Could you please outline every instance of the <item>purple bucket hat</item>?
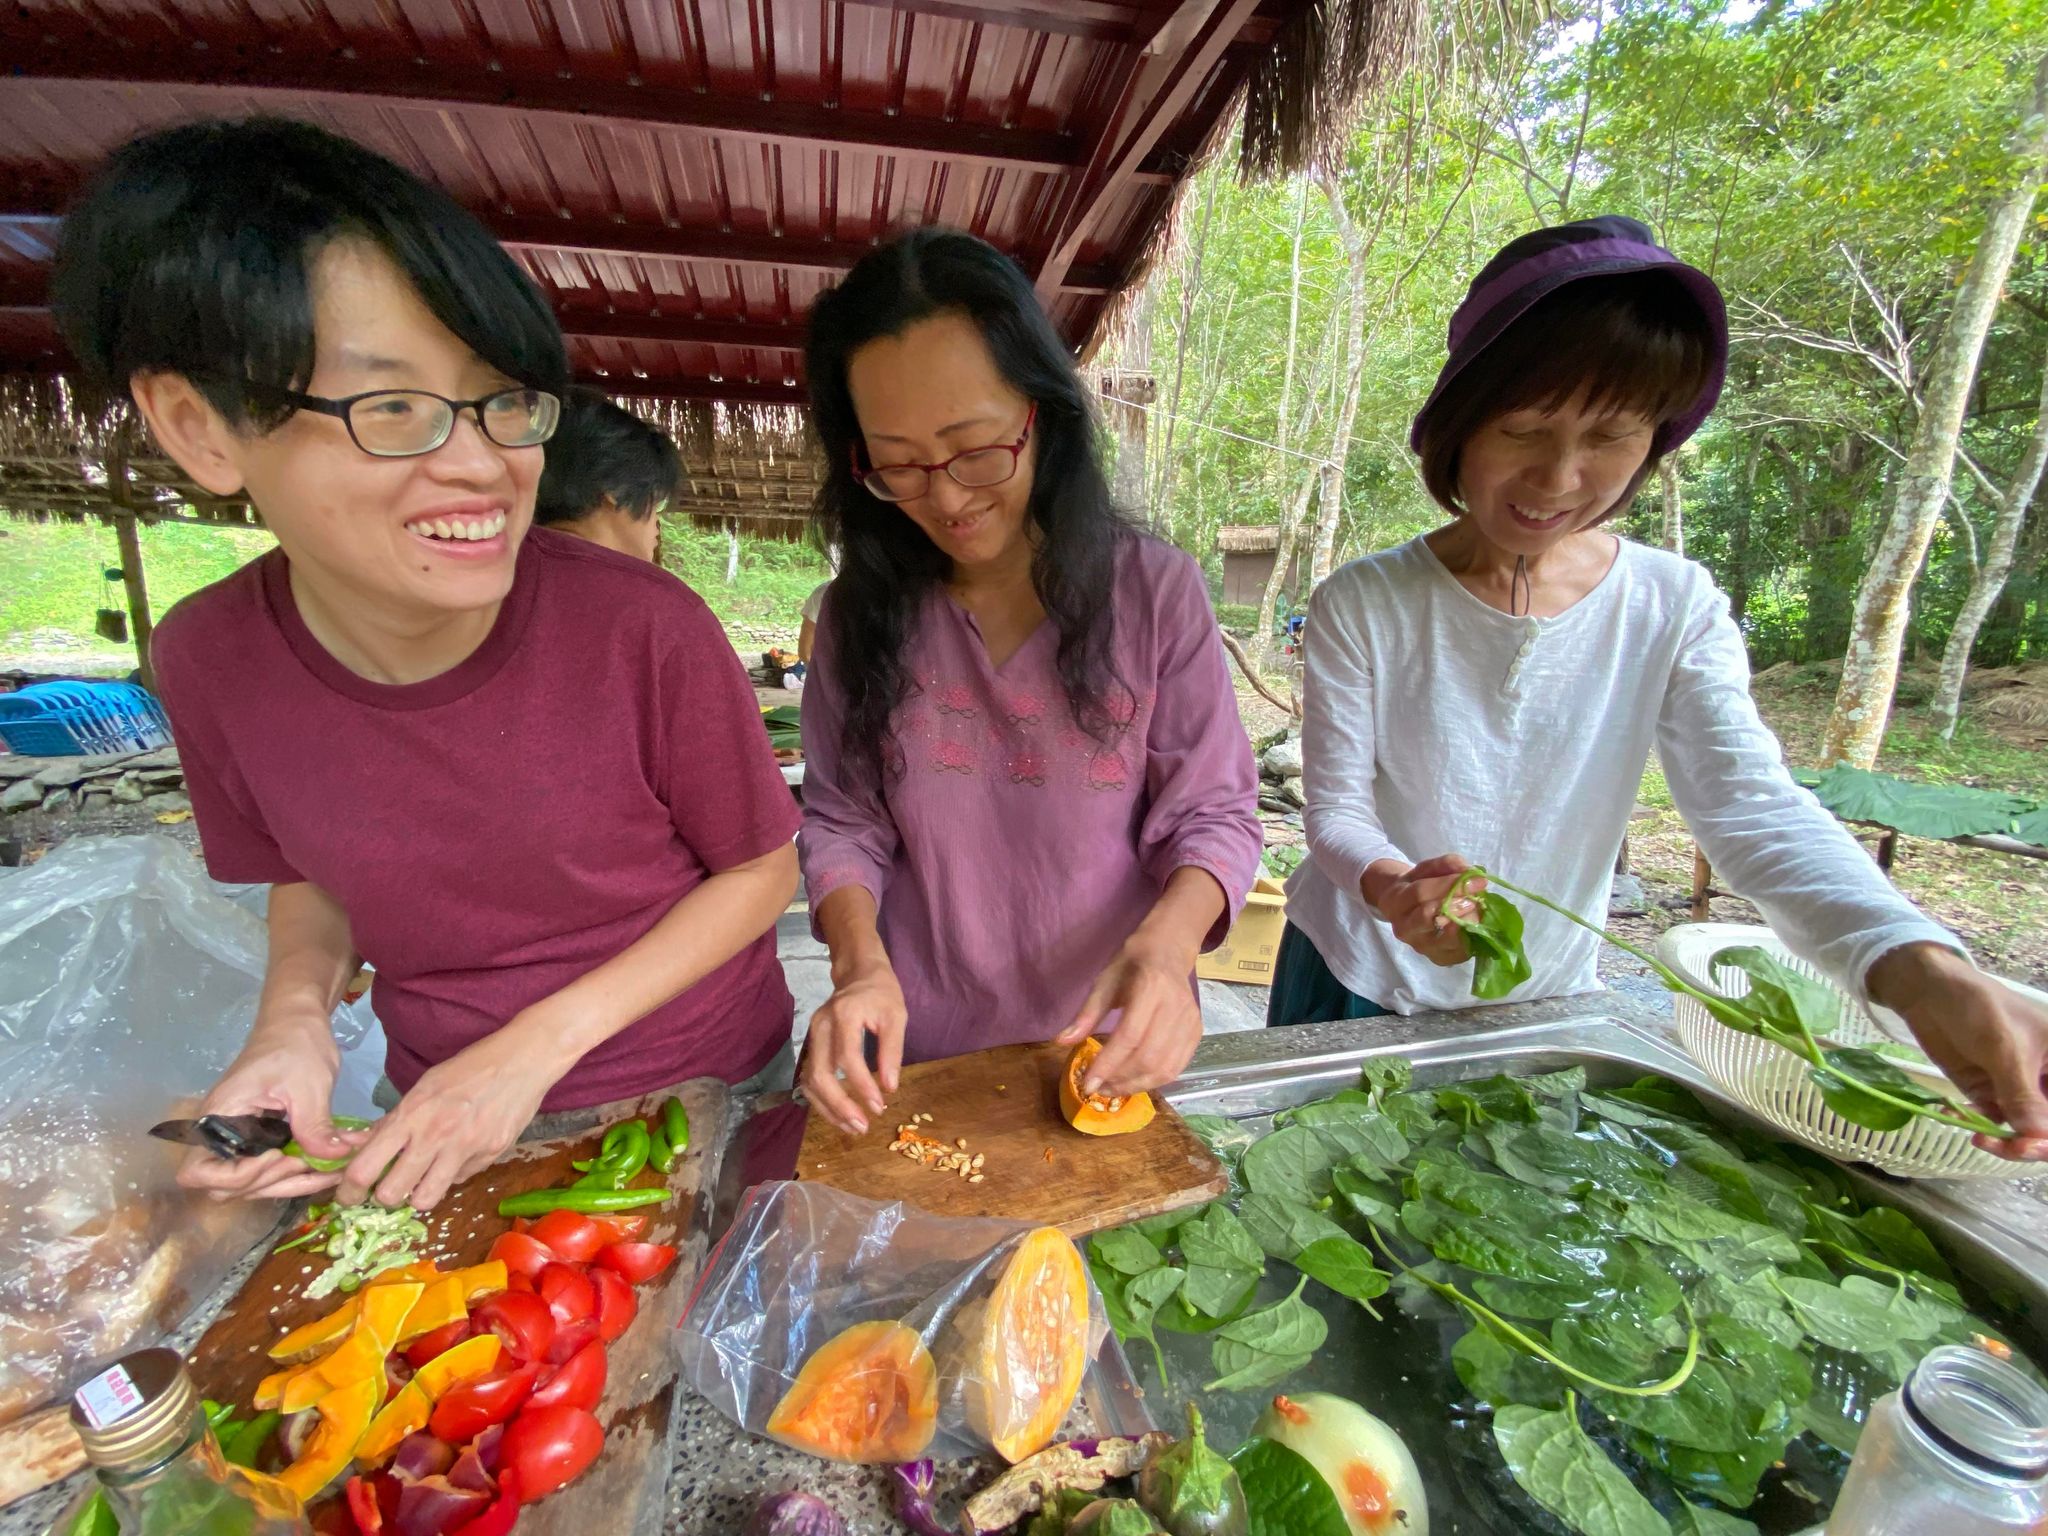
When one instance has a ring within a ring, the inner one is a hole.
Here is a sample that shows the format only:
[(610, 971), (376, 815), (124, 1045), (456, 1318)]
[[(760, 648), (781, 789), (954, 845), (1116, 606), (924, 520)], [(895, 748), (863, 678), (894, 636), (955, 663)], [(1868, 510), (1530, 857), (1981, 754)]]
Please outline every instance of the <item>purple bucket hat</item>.
[(1652, 455), (1661, 455), (1682, 444), (1699, 428), (1718, 400), (1725, 377), (1728, 343), (1725, 303), (1713, 279), (1656, 244), (1647, 225), (1625, 216), (1603, 216), (1539, 229), (1510, 242), (1476, 276), (1448, 326), (1448, 357), (1429, 397), (1414, 419), (1408, 443), (1419, 454), (1425, 420), (1450, 383), (1538, 301), (1567, 283), (1591, 277), (1650, 271), (1667, 271), (1698, 305), (1709, 329), (1709, 367), (1698, 396), (1682, 414), (1660, 425), (1652, 440)]

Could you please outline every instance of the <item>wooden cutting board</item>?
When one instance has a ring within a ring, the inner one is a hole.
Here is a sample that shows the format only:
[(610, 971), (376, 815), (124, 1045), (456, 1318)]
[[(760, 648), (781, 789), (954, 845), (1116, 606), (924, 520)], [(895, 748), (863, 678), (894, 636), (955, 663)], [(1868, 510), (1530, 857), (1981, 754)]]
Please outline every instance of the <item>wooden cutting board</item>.
[[(695, 1079), (676, 1088), (536, 1123), (539, 1132), (580, 1126), (570, 1134), (523, 1141), (500, 1161), (450, 1192), (425, 1219), (430, 1233), (422, 1252), (446, 1269), (483, 1262), (493, 1241), (512, 1224), (496, 1214), (497, 1202), (514, 1193), (566, 1184), (576, 1177), (570, 1161), (594, 1156), (604, 1128), (628, 1117), (653, 1115), (670, 1092), (681, 1098), (691, 1120), (691, 1145), (669, 1176), (672, 1202), (648, 1209), (653, 1219), (645, 1239), (679, 1246), (677, 1262), (654, 1284), (635, 1288), (639, 1309), (632, 1327), (607, 1349), (607, 1390), (596, 1411), (606, 1426), (606, 1447), (595, 1464), (570, 1488), (520, 1513), (520, 1536), (583, 1536), (594, 1530), (656, 1536), (665, 1518), (675, 1374), (670, 1338), (690, 1295), (707, 1241), (695, 1207), (714, 1182), (725, 1130), (728, 1088), (717, 1079)], [(246, 1409), (257, 1383), (275, 1367), (266, 1349), (282, 1333), (327, 1313), (346, 1299), (339, 1295), (309, 1302), (300, 1293), (326, 1261), (295, 1250), (269, 1253), (190, 1354), (201, 1394)]]
[[(1159, 1112), (1143, 1131), (1109, 1137), (1088, 1136), (1069, 1127), (1060, 1108), (1058, 1083), (1071, 1047), (1024, 1043), (905, 1067), (897, 1094), (863, 1137), (846, 1136), (814, 1111), (807, 1120), (796, 1175), (877, 1200), (906, 1202), (940, 1215), (1001, 1217), (1057, 1226), (1074, 1237), (1218, 1197), (1229, 1190), (1225, 1168), (1171, 1106), (1154, 1096)], [(888, 1148), (899, 1128), (921, 1112), (934, 1117), (919, 1129), (951, 1144), (964, 1137), (969, 1153), (984, 1153), (981, 1184), (923, 1166)]]

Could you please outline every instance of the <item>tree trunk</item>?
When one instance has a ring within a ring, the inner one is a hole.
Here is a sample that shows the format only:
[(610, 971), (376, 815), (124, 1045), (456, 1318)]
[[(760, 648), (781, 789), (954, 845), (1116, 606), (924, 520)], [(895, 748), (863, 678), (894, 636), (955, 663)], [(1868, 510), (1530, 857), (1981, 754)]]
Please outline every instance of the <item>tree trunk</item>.
[(2014, 146), (2019, 161), (2016, 182), (1992, 208), (1956, 294), (1953, 309), (1927, 376), (1924, 397), (1905, 464), (1898, 475), (1891, 513), (1859, 590), (1849, 647), (1821, 755), (1822, 767), (1844, 762), (1868, 769), (1876, 761), (1894, 693), (1908, 614), (1908, 597), (1948, 495), (1964, 412), (1988, 331), (2048, 160), (2048, 54), (2037, 63), (2030, 106)]
[(1675, 454), (1666, 454), (1660, 461), (1658, 471), (1662, 495), (1662, 543), (1664, 548), (1680, 555), (1685, 553), (1680, 480)]
[(736, 585), (739, 570), (740, 544), (736, 520), (728, 523), (727, 533), (728, 539), (728, 555), (726, 575), (726, 585)]
[[(1301, 288), (1301, 255), (1307, 191), (1305, 179), (1299, 184), (1291, 245), (1291, 266), (1288, 327), (1282, 389), (1276, 423), (1277, 473), (1285, 475), (1289, 468), (1287, 457), (1292, 424), (1292, 393), (1296, 366)], [(1291, 500), (1283, 506), (1275, 563), (1262, 595), (1253, 655), (1264, 658), (1272, 654), (1278, 595), (1284, 583), (1293, 551), (1298, 514), (1293, 510), (1297, 503)]]
[(1944, 741), (1953, 737), (1968, 663), (1980, 628), (2003, 589), (2012, 566), (2021, 528), (2048, 461), (2048, 363), (2044, 363), (2039, 412), (2020, 465), (2001, 500), (1992, 532), (1946, 644), (1931, 710), (1932, 718)]
[(1333, 566), (1337, 529), (1342, 510), (1344, 479), (1362, 385), (1366, 353), (1366, 309), (1367, 265), (1373, 244), (1350, 218), (1337, 177), (1326, 168), (1318, 167), (1315, 173), (1346, 253), (1346, 282), (1347, 326), (1343, 358), (1343, 392), (1329, 459), (1321, 474), (1321, 490), (1308, 575), (1308, 590), (1312, 592), (1329, 575)]
[(1149, 282), (1142, 287), (1125, 322), (1123, 346), (1119, 349), (1119, 368), (1102, 371), (1101, 384), (1104, 395), (1116, 397), (1104, 401), (1106, 419), (1117, 447), (1112, 493), (1119, 506), (1133, 513), (1146, 504), (1147, 468), (1147, 431), (1149, 410), (1156, 396), (1156, 384), (1151, 374), (1153, 287)]
[(130, 632), (137, 652), (139, 681), (145, 689), (155, 692), (155, 678), (150, 651), (152, 622), (138, 528), (133, 515), (123, 515), (116, 520), (117, 540), (121, 555), (121, 567), (130, 621)]

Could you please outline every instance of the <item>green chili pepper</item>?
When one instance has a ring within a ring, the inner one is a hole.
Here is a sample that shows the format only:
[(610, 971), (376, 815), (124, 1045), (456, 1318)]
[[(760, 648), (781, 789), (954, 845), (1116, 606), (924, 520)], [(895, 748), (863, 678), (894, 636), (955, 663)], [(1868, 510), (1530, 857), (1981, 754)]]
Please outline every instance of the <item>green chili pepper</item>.
[(679, 1098), (671, 1096), (662, 1104), (660, 1112), (662, 1127), (667, 1140), (675, 1152), (679, 1154), (688, 1148), (690, 1136), (690, 1129), (686, 1110)]
[(210, 1399), (202, 1399), (201, 1406), (209, 1428), (218, 1435), (224, 1425), (231, 1425), (235, 1423), (233, 1406)]
[(268, 1409), (240, 1426), (222, 1443), (223, 1458), (231, 1464), (253, 1469), (259, 1455), (281, 1422), (281, 1412)]
[(571, 1187), (620, 1190), (648, 1164), (651, 1148), (651, 1138), (645, 1123), (636, 1119), (614, 1128), (619, 1134), (618, 1142), (610, 1154), (599, 1159), (596, 1165)]
[(648, 1165), (664, 1175), (672, 1171), (678, 1154), (668, 1139), (665, 1128), (662, 1124), (658, 1123), (651, 1128)]
[[(314, 1171), (323, 1173), (337, 1171), (346, 1166), (350, 1159), (317, 1157), (307, 1152), (297, 1140), (293, 1139), (282, 1148), (286, 1155), (298, 1158)], [(366, 1119), (350, 1116), (334, 1116), (331, 1123), (339, 1130), (354, 1131), (367, 1129), (373, 1123)]]
[(81, 1508), (66, 1531), (64, 1536), (120, 1536), (119, 1525), (102, 1491), (97, 1491)]
[(670, 1198), (667, 1188), (604, 1189), (571, 1187), (530, 1191), (506, 1198), (498, 1204), (498, 1213), (505, 1217), (539, 1216), (558, 1209), (589, 1213), (604, 1213), (630, 1209), (665, 1201)]

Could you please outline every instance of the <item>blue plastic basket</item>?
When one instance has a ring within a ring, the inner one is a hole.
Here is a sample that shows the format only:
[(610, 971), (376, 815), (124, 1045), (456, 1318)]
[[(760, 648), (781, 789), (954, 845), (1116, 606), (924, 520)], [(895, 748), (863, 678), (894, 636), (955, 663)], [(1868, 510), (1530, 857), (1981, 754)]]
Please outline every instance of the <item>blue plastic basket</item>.
[(90, 755), (151, 750), (171, 743), (169, 723), (158, 701), (142, 689), (126, 683), (55, 682), (34, 685), (0, 697), (0, 737), (14, 753), (42, 756)]

